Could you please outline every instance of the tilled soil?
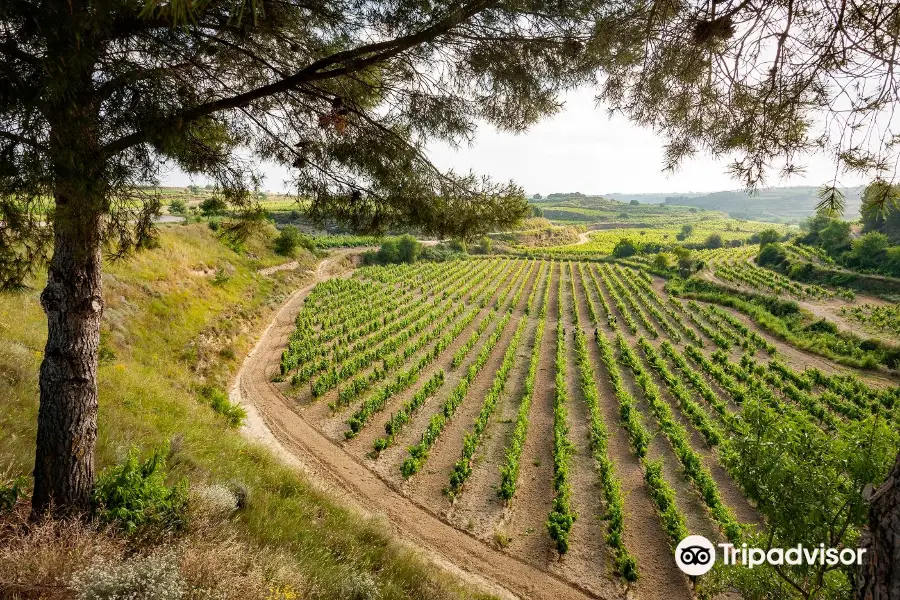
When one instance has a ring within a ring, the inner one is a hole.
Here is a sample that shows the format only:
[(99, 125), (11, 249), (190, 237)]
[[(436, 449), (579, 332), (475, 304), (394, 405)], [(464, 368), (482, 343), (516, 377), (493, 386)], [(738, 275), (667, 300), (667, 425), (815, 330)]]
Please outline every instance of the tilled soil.
[[(586, 300), (590, 296), (598, 312), (599, 328), (620, 355), (614, 336), (621, 332), (643, 364), (715, 480), (722, 497), (741, 522), (764, 525), (760, 515), (721, 466), (717, 454), (689, 422), (636, 343), (646, 332), (638, 319), (638, 335), (628, 333), (610, 293), (595, 270), (600, 289), (574, 269), (576, 299), (571, 297), (568, 265), (557, 262), (538, 280), (535, 266), (491, 356), (430, 451), (421, 471), (406, 481), (400, 474), (400, 464), (479, 352), (505, 314), (501, 309), (459, 367), (451, 369), (452, 356), (491, 311), (500, 289), (518, 267), (515, 262), (500, 279), (488, 303), (442, 355), (424, 370), (416, 384), (393, 396), (356, 438), (344, 441), (345, 420), (382, 381), (349, 406), (335, 413), (326, 407), (330, 395), (312, 402), (286, 397), (281, 386), (271, 383), (284, 344), (310, 285), (292, 296), (244, 363), (232, 394), (250, 408), (250, 433), (305, 470), (312, 480), (367, 514), (382, 517), (421, 553), (494, 594), (527, 598), (621, 598), (678, 600), (692, 598), (691, 584), (674, 564), (670, 545), (644, 481), (642, 462), (634, 454), (618, 415), (618, 404), (597, 346)], [(612, 573), (613, 556), (606, 543), (605, 503), (588, 435), (590, 419), (575, 358), (573, 332), (576, 314), (586, 337), (598, 393), (601, 414), (609, 433), (608, 452), (625, 498), (625, 544), (637, 560), (641, 579), (628, 586)], [(573, 507), (578, 515), (571, 532), (569, 553), (560, 557), (545, 527), (553, 496), (553, 421), (554, 417), (556, 324), (559, 319), (565, 329), (566, 384), (569, 436), (575, 450), (570, 465)], [(679, 462), (628, 366), (617, 365), (648, 430), (654, 434), (647, 458), (664, 458), (664, 477), (676, 493), (676, 501), (691, 531), (715, 539), (723, 538), (700, 496), (683, 474)], [(547, 285), (550, 297), (516, 493), (508, 505), (496, 496), (499, 472), (513, 430), (537, 330), (537, 315)], [(445, 494), (451, 471), (500, 365), (521, 318), (527, 319), (514, 366), (476, 453), (473, 472), (455, 499)], [(447, 376), (441, 388), (419, 409), (389, 447), (375, 458), (371, 454), (373, 441), (384, 433), (383, 423), (440, 368)], [(795, 370), (811, 363), (828, 372), (848, 370), (793, 348), (760, 332)], [(315, 281), (349, 273), (349, 265), (327, 260), (319, 266)], [(619, 318), (618, 329), (609, 329), (597, 295), (602, 294)], [(739, 409), (711, 378), (702, 375), (734, 411)], [(650, 342), (657, 347), (667, 336), (655, 317), (646, 313), (661, 335)], [(523, 309), (533, 288), (538, 290), (530, 316)], [(869, 375), (865, 379), (883, 384), (888, 378)], [(704, 354), (709, 355), (716, 346), (706, 339)], [(418, 357), (412, 357), (396, 370), (407, 368)], [(658, 280), (652, 285), (666, 302)], [(561, 303), (556, 297), (559, 283), (563, 283)], [(729, 311), (751, 327), (742, 313)], [(741, 352), (731, 351), (731, 358), (737, 360)], [(704, 403), (685, 381), (694, 398)]]

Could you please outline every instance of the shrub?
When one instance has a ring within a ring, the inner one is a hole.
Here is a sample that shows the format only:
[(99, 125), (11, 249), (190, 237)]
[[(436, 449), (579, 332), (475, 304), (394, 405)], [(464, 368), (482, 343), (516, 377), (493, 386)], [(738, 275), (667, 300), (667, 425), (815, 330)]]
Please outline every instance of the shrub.
[(293, 225), (289, 225), (280, 230), (279, 234), (275, 239), (274, 245), (276, 253), (283, 256), (292, 257), (296, 256), (298, 249), (302, 247), (310, 250), (313, 246), (313, 242), (309, 237), (304, 235)]
[(484, 235), (479, 241), (477, 248), (478, 254), (490, 254), (492, 250), (492, 239)]
[(21, 476), (9, 481), (0, 481), (0, 512), (11, 510), (15, 505), (19, 498), (23, 493), (23, 489), (27, 483), (27, 479)]
[(180, 215), (184, 215), (187, 211), (187, 205), (184, 200), (178, 198), (174, 198), (169, 205), (169, 212), (173, 214)]
[(145, 556), (139, 557), (120, 563), (98, 562), (82, 572), (74, 575), (71, 582), (79, 600), (179, 600), (185, 596), (187, 587), (179, 573), (177, 557), (170, 551), (161, 551)]
[(778, 243), (768, 243), (762, 247), (757, 257), (757, 263), (761, 266), (780, 266), (786, 263), (787, 259), (787, 254), (783, 246)]
[(405, 263), (410, 264), (415, 262), (423, 252), (423, 246), (415, 238), (407, 234), (396, 238), (386, 239), (374, 257), (364, 256), (364, 260), (369, 260), (374, 262), (366, 264), (392, 264)]
[(398, 258), (399, 262), (411, 264), (415, 262), (421, 253), (423, 247), (422, 244), (409, 234), (403, 234), (397, 241)]
[(227, 486), (220, 484), (192, 488), (190, 498), (191, 518), (197, 517), (211, 521), (217, 521), (228, 517), (238, 509), (238, 499), (235, 493)]
[(717, 233), (711, 233), (706, 239), (704, 243), (704, 247), (708, 249), (715, 249), (722, 248), (724, 244), (723, 240), (721, 235)]
[(676, 236), (677, 241), (684, 241), (689, 238), (692, 234), (694, 229), (693, 225), (689, 224), (683, 224), (680, 232)]
[(655, 269), (662, 270), (667, 270), (671, 267), (669, 258), (667, 254), (660, 252), (654, 257), (653, 261), (653, 265)]
[(132, 447), (125, 461), (121, 464), (110, 467), (102, 472), (94, 488), (93, 499), (95, 511), (101, 522), (114, 524), (123, 529), (129, 535), (144, 529), (182, 529), (186, 523), (187, 493), (187, 480), (181, 480), (170, 487), (165, 484), (165, 457), (168, 447), (156, 448), (146, 460), (140, 460), (137, 449)]
[(227, 205), (224, 200), (215, 197), (211, 197), (204, 200), (199, 207), (200, 211), (203, 215), (208, 217), (223, 214), (227, 208)]
[(212, 409), (217, 413), (225, 417), (227, 423), (232, 427), (240, 427), (247, 415), (245, 410), (240, 406), (231, 402), (228, 398), (227, 394), (221, 389), (213, 386), (204, 386), (200, 391), (201, 396), (207, 401)]
[(453, 252), (468, 253), (468, 246), (466, 241), (461, 239), (454, 239), (449, 242), (449, 247)]
[(614, 246), (612, 254), (618, 258), (626, 258), (632, 256), (638, 252), (637, 247), (633, 241), (628, 238), (621, 238)]
[(753, 237), (758, 237), (758, 242), (761, 248), (769, 244), (776, 243), (781, 239), (781, 235), (777, 230), (773, 229), (767, 229), (760, 232), (758, 235)]

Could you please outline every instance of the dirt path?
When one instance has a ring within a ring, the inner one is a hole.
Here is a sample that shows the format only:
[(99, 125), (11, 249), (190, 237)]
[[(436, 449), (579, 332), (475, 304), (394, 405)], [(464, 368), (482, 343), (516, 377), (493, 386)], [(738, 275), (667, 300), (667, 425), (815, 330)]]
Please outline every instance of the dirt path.
[(366, 515), (384, 518), (405, 541), (438, 564), (491, 593), (506, 597), (561, 599), (602, 598), (569, 584), (557, 576), (495, 549), (447, 523), (434, 513), (399, 494), (361, 462), (344, 451), (290, 408), (291, 404), (271, 383), (285, 339), (294, 326), (294, 319), (305, 297), (315, 284), (325, 279), (350, 274), (353, 268), (346, 259), (357, 250), (339, 252), (320, 263), (310, 284), (296, 291), (279, 311), (243, 364), (235, 380), (231, 393), (233, 400), (240, 402), (248, 411), (246, 434), (270, 447), (288, 463), (301, 468), (309, 477), (312, 483), (337, 495)]

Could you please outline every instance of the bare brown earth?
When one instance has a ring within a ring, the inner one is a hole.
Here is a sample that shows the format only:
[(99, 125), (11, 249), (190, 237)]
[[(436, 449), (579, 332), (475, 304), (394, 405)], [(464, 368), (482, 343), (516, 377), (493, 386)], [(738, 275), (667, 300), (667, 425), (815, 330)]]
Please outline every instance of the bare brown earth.
[[(320, 264), (311, 283), (290, 297), (243, 364), (231, 395), (248, 409), (247, 434), (267, 444), (285, 460), (303, 470), (313, 482), (360, 511), (362, 518), (381, 519), (421, 555), (498, 596), (528, 598), (617, 598), (682, 600), (693, 597), (689, 580), (675, 567), (668, 541), (644, 482), (641, 462), (632, 452), (625, 429), (619, 425), (618, 406), (595, 341), (586, 298), (591, 297), (598, 312), (600, 332), (616, 346), (615, 333), (621, 333), (639, 356), (715, 480), (722, 496), (741, 522), (764, 525), (760, 516), (720, 465), (718, 457), (683, 415), (662, 380), (650, 369), (635, 342), (648, 333), (638, 319), (638, 335), (627, 333), (620, 313), (594, 264), (600, 289), (575, 269), (576, 298), (572, 299), (568, 265), (556, 261), (539, 279), (537, 266), (526, 278), (524, 290), (487, 362), (431, 450), (422, 470), (406, 481), (398, 470), (410, 444), (414, 444), (504, 315), (504, 305), (458, 369), (450, 369), (451, 358), (490, 313), (501, 286), (516, 274), (518, 260), (488, 288), (491, 299), (443, 354), (423, 371), (418, 383), (392, 398), (354, 440), (343, 440), (344, 421), (363, 398), (334, 413), (327, 407), (331, 394), (310, 403), (309, 393), (271, 382), (277, 372), (280, 354), (308, 291), (319, 281), (353, 273), (352, 250), (343, 250)], [(612, 555), (605, 541), (604, 502), (588, 436), (589, 415), (574, 358), (573, 333), (576, 315), (587, 336), (603, 420), (609, 432), (608, 451), (626, 499), (624, 544), (637, 559), (641, 578), (629, 587), (611, 573)], [(576, 450), (571, 463), (572, 503), (579, 516), (571, 531), (569, 554), (560, 557), (545, 527), (553, 496), (553, 417), (556, 329), (558, 319), (565, 329), (566, 381), (569, 436)], [(692, 533), (721, 537), (703, 502), (681, 468), (629, 368), (619, 365), (624, 385), (635, 398), (644, 423), (654, 435), (648, 457), (664, 459), (664, 477), (676, 492), (676, 500)], [(516, 495), (507, 505), (496, 496), (499, 472), (514, 425), (537, 329), (537, 314), (547, 285), (550, 296)], [(450, 473), (500, 365), (521, 318), (528, 318), (512, 371), (476, 453), (472, 475), (454, 499), (445, 493)], [(439, 368), (447, 373), (443, 386), (417, 411), (389, 448), (376, 457), (371, 455), (372, 442), (383, 433), (383, 422)], [(827, 372), (851, 370), (796, 349), (763, 333), (793, 368), (814, 365)], [(608, 327), (599, 302), (602, 294), (620, 320), (616, 331)], [(655, 347), (667, 337), (654, 316), (648, 315), (661, 337), (650, 341)], [(531, 289), (538, 290), (530, 315), (523, 314)], [(877, 385), (890, 382), (879, 376), (853, 371)], [(720, 398), (731, 401), (712, 379), (704, 375)], [(716, 349), (711, 340), (705, 339), (705, 354)], [(658, 280), (652, 287), (667, 301)], [(563, 284), (561, 303), (556, 296), (560, 280)], [(730, 311), (742, 321), (752, 325), (741, 313)], [(697, 328), (680, 313), (688, 327)], [(512, 300), (517, 281), (506, 300)]]
[(242, 366), (236, 379), (233, 395), (254, 412), (249, 416), (249, 434), (275, 448), (278, 453), (303, 470), (313, 482), (336, 494), (369, 518), (383, 518), (400, 536), (438, 564), (484, 587), (486, 591), (508, 597), (559, 599), (570, 598), (576, 599), (601, 597), (581, 589), (546, 571), (499, 550), (442, 520), (439, 515), (397, 493), (394, 488), (304, 420), (292, 407), (293, 402), (287, 398), (271, 383), (286, 337), (293, 328), (295, 315), (300, 309), (304, 298), (316, 283), (328, 277), (334, 264), (333, 259), (327, 259), (320, 266), (312, 283), (296, 292), (280, 310)]

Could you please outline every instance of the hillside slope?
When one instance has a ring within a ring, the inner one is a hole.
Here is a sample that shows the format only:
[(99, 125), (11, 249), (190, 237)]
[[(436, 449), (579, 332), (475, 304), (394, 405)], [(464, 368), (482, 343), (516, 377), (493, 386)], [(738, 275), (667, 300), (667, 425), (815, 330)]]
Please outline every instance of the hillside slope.
[[(264, 447), (245, 438), (211, 407), (208, 399), (224, 391), (262, 328), (292, 291), (310, 279), (315, 260), (309, 253), (298, 258), (298, 268), (262, 275), (256, 271), (277, 261), (265, 240), (253, 240), (239, 253), (227, 247), (203, 224), (163, 227), (159, 247), (125, 261), (109, 263), (104, 278), (105, 308), (101, 344), (98, 470), (121, 461), (133, 445), (144, 452), (170, 442), (169, 458), (170, 480), (187, 476), (193, 489), (236, 488), (245, 491), (246, 504), (227, 518), (215, 519), (206, 531), (188, 531), (189, 543), (172, 539), (183, 579), (202, 582), (214, 597), (267, 598), (471, 598), (473, 593), (397, 544), (384, 526), (347, 510), (312, 487)], [(38, 398), (37, 376), (47, 329), (39, 301), (42, 277), (24, 291), (0, 295), (0, 478), (29, 474), (33, 465)], [(156, 548), (110, 538), (109, 533), (64, 528), (15, 536), (4, 525), (0, 548), (0, 597), (34, 597), (35, 590), (54, 589), (53, 597), (75, 597), (66, 574), (87, 568), (102, 556), (114, 563), (137, 554), (156, 553)], [(101, 548), (94, 554), (68, 551), (72, 546)]]

